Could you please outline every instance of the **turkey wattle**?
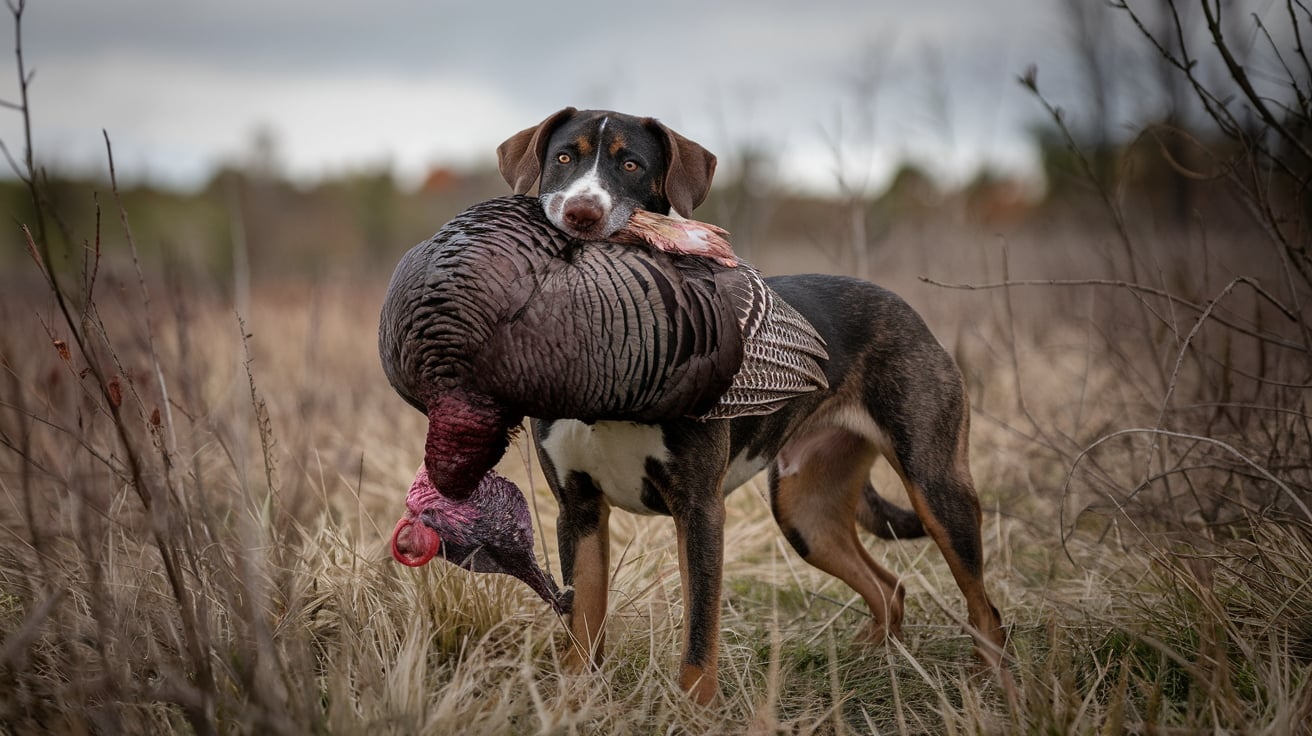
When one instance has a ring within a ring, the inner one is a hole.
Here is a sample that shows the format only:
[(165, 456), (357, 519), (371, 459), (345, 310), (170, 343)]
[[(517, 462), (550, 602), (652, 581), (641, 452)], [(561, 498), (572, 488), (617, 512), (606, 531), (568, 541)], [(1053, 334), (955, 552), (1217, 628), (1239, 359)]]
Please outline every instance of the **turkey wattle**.
[(392, 539), (394, 556), (407, 564), (422, 564), (437, 554), (473, 570), (497, 568), (524, 580), (559, 611), (568, 606), (534, 559), (526, 503), (515, 485), (491, 472), (523, 418), (635, 421), (649, 423), (688, 417), (715, 419), (772, 412), (789, 398), (827, 386), (818, 361), (826, 358), (822, 340), (799, 314), (776, 296), (751, 266), (730, 267), (718, 246), (697, 259), (622, 243), (653, 243), (652, 232), (700, 232), (699, 223), (645, 214), (615, 236), (620, 243), (575, 241), (550, 224), (536, 199), (516, 196), (493, 199), (471, 207), (400, 259), (382, 307), (379, 332), (380, 356), (391, 386), (429, 419), (424, 462)]
[(474, 572), (488, 572), (512, 575), (526, 583), (559, 613), (568, 612), (568, 602), (550, 575), (537, 564), (533, 551), (532, 521), (523, 495), (515, 485), (494, 471), (488, 471), (468, 498), (457, 501), (438, 493), (429, 479), (425, 468), (421, 466), (406, 498), (407, 512), (398, 523), (392, 538), (392, 553), (396, 560), (409, 566), (421, 566), (439, 554), (447, 561)]

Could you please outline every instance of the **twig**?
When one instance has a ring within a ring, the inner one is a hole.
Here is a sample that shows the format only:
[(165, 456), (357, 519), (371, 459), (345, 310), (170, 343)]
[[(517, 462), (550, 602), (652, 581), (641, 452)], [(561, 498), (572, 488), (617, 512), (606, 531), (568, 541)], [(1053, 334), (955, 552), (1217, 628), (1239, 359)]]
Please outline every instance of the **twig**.
[[(1051, 447), (1055, 445), (1031, 412), (1025, 398), (1025, 393), (1023, 387), (1021, 364), (1017, 348), (1018, 342), (1014, 311), (1012, 304), (1010, 289), (1004, 289), (1003, 296), (1003, 303), (1006, 316), (1008, 331), (1010, 338), (1007, 342), (1012, 363), (1012, 371), (1014, 378), (1014, 387), (1019, 408), (1035, 433), (1039, 435), (1045, 444)], [(1005, 284), (1009, 279), (1009, 265), (1005, 246), (1002, 251), (1003, 267), (1003, 278)]]
[[(0, 402), (0, 407), (10, 409), (26, 420), (41, 424), (70, 437), (85, 451), (122, 480), (130, 480), (126, 469), (111, 455), (106, 455), (86, 440), (84, 436), (56, 423), (52, 420), (38, 415), (26, 408), (22, 401), (23, 393), (15, 392), (15, 396), (19, 403)], [(51, 470), (40, 465), (30, 452), (22, 449), (21, 445), (14, 445), (6, 441), (0, 442), (8, 447), (27, 463), (31, 463), (39, 469), (48, 474)], [(27, 424), (22, 422), (20, 426), (26, 430)]]
[(1287, 0), (1285, 7), (1290, 19), (1295, 41), (1295, 51), (1302, 62), (1306, 79), (1312, 79), (1312, 63), (1309, 59), (1303, 40), (1300, 21), (1294, 10), (1295, 4), (1304, 11), (1305, 15), (1312, 19), (1312, 15), (1300, 0)]
[[(216, 732), (211, 699), (217, 691), (213, 675), (208, 637), (202, 633), (207, 622), (198, 613), (194, 594), (189, 588), (169, 536), (166, 504), (156, 504), (142, 462), (143, 458), (128, 429), (128, 424), (116, 402), (109, 400), (108, 405), (116, 435), (124, 455), (131, 480), (130, 484), (151, 520), (151, 532), (181, 619), (182, 637), (194, 671), (188, 675), (202, 693), (201, 704), (182, 704), (189, 723), (198, 734), (211, 734)], [(47, 275), (51, 294), (80, 354), (87, 358), (87, 369), (100, 391), (107, 396), (111, 395), (110, 381), (100, 366), (80, 322), (74, 315), (67, 296), (54, 271), (47, 232), (47, 216), (34, 162), (28, 89), (33, 76), (25, 68), (22, 51), (21, 23), (26, 0), (5, 0), (15, 20), (15, 51), (17, 59), (25, 145), (26, 184), (35, 210), (36, 232), (34, 237), (28, 232), (31, 249), (39, 254), (43, 272)]]
[(90, 254), (84, 253), (83, 271), (84, 287), (82, 320), (86, 320), (94, 302), (94, 290), (99, 270), (101, 255), (101, 208), (97, 197), (95, 197), (95, 205), (94, 246)]
[(1262, 97), (1254, 89), (1243, 66), (1235, 59), (1229, 45), (1225, 41), (1219, 20), (1219, 8), (1214, 10), (1208, 1), (1204, 0), (1201, 5), (1214, 46), (1220, 55), (1232, 79), (1238, 86), (1263, 122), (1272, 130), (1279, 134), (1292, 149), (1299, 152), (1305, 160), (1312, 160), (1312, 150), (1272, 114)]
[[(267, 404), (258, 391), (253, 370), (253, 359), (250, 349), (250, 339), (252, 335), (248, 332), (245, 320), (238, 313), (237, 321), (244, 354), (243, 364), (247, 376), (251, 403), (255, 416), (262, 452), (266, 484), (266, 508), (271, 511), (276, 500), (274, 470), (275, 463), (272, 451), (272, 427)], [(271, 512), (268, 520), (275, 518)]]
[[(28, 90), (33, 77), (26, 69), (22, 46), (22, 21), (26, 6), (26, 0), (5, 0), (14, 19), (14, 47), (17, 73), (19, 81), (19, 97), (18, 108), (21, 112), (24, 140), (24, 163), (25, 177), (20, 171), (20, 177), (27, 184), (32, 195), (37, 230), (36, 241), (43, 249), (42, 254), (49, 265), (51, 261), (45, 229), (45, 219), (41, 196), (36, 186), (36, 172), (31, 129), (31, 120)], [(13, 163), (6, 148), (5, 155)]]
[[(921, 276), (921, 281), (938, 287), (967, 290), (982, 290), (1004, 288), (1015, 286), (1111, 286), (1144, 293), (1163, 298), (1201, 313), (1206, 311), (1207, 307), (1159, 289), (1128, 281), (1109, 279), (1031, 279), (975, 284), (945, 282)], [(1217, 313), (1213, 318), (1218, 322), (1257, 339), (1282, 347), (1303, 352), (1306, 347), (1271, 334), (1255, 331)], [(1254, 280), (1248, 277), (1239, 277), (1235, 280), (1247, 284), (1288, 318), (1296, 323), (1301, 322), (1296, 314), (1277, 300)]]
[[(1190, 346), (1214, 309), (1221, 300), (1227, 296), (1244, 277), (1239, 277), (1230, 281), (1219, 294), (1206, 305), (1206, 309), (1201, 314), (1177, 351), (1177, 357), (1160, 404), (1158, 416), (1153, 430), (1160, 430), (1167, 414), (1172, 396), (1177, 386), (1179, 375)], [(1151, 464), (1157, 449), (1156, 432), (1151, 435), (1154, 441), (1151, 446), (1144, 471), (1145, 479), (1151, 474)]]
[[(1297, 84), (1297, 77), (1286, 61), (1278, 45), (1272, 37), (1269, 30), (1258, 15), (1254, 12), (1253, 17), (1256, 26), (1262, 33), (1269, 47), (1282, 68), (1286, 77), (1289, 81), (1300, 107), (1306, 106), (1307, 101), (1302, 91)], [(1278, 102), (1287, 116), (1295, 111), (1287, 105)], [(1296, 22), (1294, 31), (1297, 36), (1298, 31)]]
[[(1099, 438), (1079, 453), (1072, 465), (1063, 484), (1063, 496), (1067, 495), (1080, 461), (1102, 444), (1122, 436), (1143, 433), (1151, 433), (1176, 438), (1187, 439), (1216, 446), (1230, 453), (1251, 467), (1287, 495), (1298, 509), (1312, 522), (1312, 509), (1285, 483), (1233, 446), (1223, 441), (1214, 438), (1156, 428), (1127, 428), (1110, 433)], [(1117, 502), (1118, 510), (1123, 511), (1123, 507)], [(1065, 540), (1065, 534), (1063, 530), (1063, 545)], [(1061, 509), (1064, 515), (1064, 503)]]
[(1121, 208), (1116, 204), (1107, 184), (1095, 172), (1092, 164), (1077, 143), (1074, 135), (1066, 124), (1064, 114), (1043, 95), (1038, 86), (1036, 67), (1030, 67), (1018, 81), (1034, 95), (1056, 125), (1067, 146), (1075, 155), (1085, 176), (1094, 186), (1106, 210), (1112, 219), (1118, 236), (1126, 255), (1133, 280), (1138, 281), (1137, 268), (1133, 253), (1132, 242)]
[[(176, 447), (176, 438), (167, 384), (164, 377), (155, 342), (155, 330), (152, 303), (142, 270), (139, 255), (129, 222), (127, 212), (118, 189), (111, 143), (107, 131), (101, 129), (105, 144), (112, 190), (119, 210), (121, 224), (130, 250), (138, 281), (138, 285), (143, 301), (143, 309), (146, 328), (146, 340), (157, 385), (160, 391), (164, 417), (164, 436), (161, 449), (168, 485), (172, 493), (178, 494), (175, 483), (173, 458)], [(97, 233), (97, 245), (100, 238)]]
[[(28, 176), (20, 164), (16, 161), (6, 145), (0, 139), (0, 153), (2, 153), (8, 164), (14, 173), (24, 184), (28, 184)], [(20, 106), (19, 110), (23, 110)]]

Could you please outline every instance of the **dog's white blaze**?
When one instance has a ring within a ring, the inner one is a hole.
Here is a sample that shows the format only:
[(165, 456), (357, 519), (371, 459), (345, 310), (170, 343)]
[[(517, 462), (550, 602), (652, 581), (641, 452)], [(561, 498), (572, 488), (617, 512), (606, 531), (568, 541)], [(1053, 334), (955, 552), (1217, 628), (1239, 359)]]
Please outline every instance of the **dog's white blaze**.
[(556, 467), (558, 483), (563, 486), (571, 472), (587, 473), (612, 505), (634, 513), (647, 514), (654, 512), (641, 501), (646, 464), (649, 459), (667, 463), (669, 456), (660, 426), (617, 421), (588, 424), (577, 420), (562, 420), (554, 423), (550, 435), (540, 444)]
[(589, 173), (595, 179), (598, 170), (602, 148), (604, 144), (604, 131), (608, 121), (608, 117), (603, 117), (599, 125), (596, 148), (596, 155), (591, 169)]
[(598, 171), (604, 144), (604, 131), (608, 118), (603, 118), (599, 127), (593, 164), (587, 173), (575, 180), (565, 189), (561, 193), (561, 206), (562, 212), (572, 198), (583, 196), (595, 197), (603, 211), (603, 220), (610, 214), (612, 206), (612, 196), (601, 183)]

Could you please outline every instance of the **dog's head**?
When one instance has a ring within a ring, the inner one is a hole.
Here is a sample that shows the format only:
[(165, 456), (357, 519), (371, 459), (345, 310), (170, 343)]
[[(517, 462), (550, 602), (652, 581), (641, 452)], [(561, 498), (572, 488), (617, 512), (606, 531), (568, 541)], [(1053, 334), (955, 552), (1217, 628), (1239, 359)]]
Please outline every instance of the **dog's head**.
[(636, 208), (665, 215), (672, 210), (686, 218), (707, 197), (717, 158), (700, 146), (654, 119), (601, 110), (579, 111), (572, 107), (556, 112), (541, 123), (516, 134), (497, 147), (500, 172), (517, 195), (529, 192), (536, 182), (544, 210), (551, 222), (572, 236), (587, 239), (604, 239), (623, 226)]

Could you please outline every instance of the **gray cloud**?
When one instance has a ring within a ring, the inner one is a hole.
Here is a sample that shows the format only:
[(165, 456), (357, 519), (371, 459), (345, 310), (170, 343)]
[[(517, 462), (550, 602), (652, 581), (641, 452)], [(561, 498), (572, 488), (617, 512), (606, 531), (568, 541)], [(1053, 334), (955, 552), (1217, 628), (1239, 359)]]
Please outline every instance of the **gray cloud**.
[[(566, 104), (612, 107), (662, 117), (698, 139), (723, 149), (752, 139), (819, 151), (843, 119), (855, 120), (862, 102), (875, 101), (880, 121), (866, 145), (906, 151), (935, 138), (972, 149), (1012, 146), (1032, 111), (1012, 80), (1028, 62), (1049, 56), (1058, 16), (1051, 0), (922, 0), (914, 4), (844, 0), (640, 4), (578, 0), (550, 3), (295, 0), (161, 3), (155, 0), (36, 2), (26, 17), (27, 58), (39, 70), (34, 104), (47, 151), (77, 166), (97, 159), (100, 127), (108, 127), (135, 164), (155, 175), (182, 181), (200, 178), (212, 163), (239, 150), (256, 126), (274, 128), (295, 172), (307, 176), (364, 161), (387, 159), (411, 174), (435, 161), (486, 159), (497, 141)], [(873, 60), (882, 66), (876, 96), (867, 99), (852, 91)], [(0, 64), (0, 86), (13, 77), (12, 60)], [(13, 141), (13, 121), (4, 121), (0, 134)]]

